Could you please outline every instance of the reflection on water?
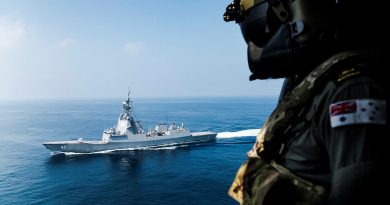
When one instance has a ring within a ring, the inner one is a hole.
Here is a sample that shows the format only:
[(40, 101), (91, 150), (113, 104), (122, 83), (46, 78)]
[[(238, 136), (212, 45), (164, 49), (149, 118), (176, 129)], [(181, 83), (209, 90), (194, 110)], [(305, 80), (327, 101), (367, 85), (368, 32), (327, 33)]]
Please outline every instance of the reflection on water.
[[(143, 161), (152, 161), (156, 160), (161, 162), (166, 160), (166, 158), (174, 158), (178, 155), (182, 155), (187, 152), (192, 148), (187, 145), (186, 146), (182, 146), (155, 148), (151, 148), (147, 150), (117, 150), (105, 153), (81, 154), (64, 154), (64, 153), (53, 155), (47, 159), (47, 166), (73, 166), (79, 164), (84, 164), (95, 163), (98, 161), (103, 161), (109, 166), (114, 166), (115, 169), (119, 168), (121, 170), (132, 170), (140, 167)], [(197, 144), (191, 146), (207, 146), (208, 143), (204, 143), (207, 145)]]

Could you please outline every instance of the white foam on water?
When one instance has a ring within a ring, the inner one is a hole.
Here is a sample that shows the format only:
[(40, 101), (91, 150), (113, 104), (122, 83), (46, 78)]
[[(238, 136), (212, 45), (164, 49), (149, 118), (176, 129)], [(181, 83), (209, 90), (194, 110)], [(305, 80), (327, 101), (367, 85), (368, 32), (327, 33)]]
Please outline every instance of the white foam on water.
[(246, 129), (248, 130), (244, 130), (233, 132), (222, 132), (218, 133), (216, 137), (219, 138), (235, 138), (242, 137), (257, 136), (258, 132), (259, 134), (260, 129)]

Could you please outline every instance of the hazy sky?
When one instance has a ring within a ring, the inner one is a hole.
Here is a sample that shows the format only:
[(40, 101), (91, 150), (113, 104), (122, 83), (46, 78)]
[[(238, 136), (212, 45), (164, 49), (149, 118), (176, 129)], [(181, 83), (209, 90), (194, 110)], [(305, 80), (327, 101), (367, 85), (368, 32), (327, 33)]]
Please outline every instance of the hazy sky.
[(125, 97), (129, 87), (135, 97), (163, 96), (278, 96), (282, 80), (248, 81), (249, 73), (246, 58), (246, 47), (237, 24), (224, 22), (222, 16), (227, 5), (232, 0), (197, 0), (193, 1), (173, 0), (129, 0), (125, 1), (107, 0), (36, 0), (32, 1), (0, 0), (0, 100), (29, 99), (37, 100), (44, 99)]

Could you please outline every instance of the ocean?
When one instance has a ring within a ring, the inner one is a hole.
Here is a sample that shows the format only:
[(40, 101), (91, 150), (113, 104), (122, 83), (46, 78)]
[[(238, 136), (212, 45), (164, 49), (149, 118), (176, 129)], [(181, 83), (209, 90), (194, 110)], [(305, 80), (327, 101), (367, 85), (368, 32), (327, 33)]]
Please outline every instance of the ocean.
[(276, 105), (277, 98), (255, 97), (219, 97), (215, 98), (147, 98), (133, 99), (134, 118), (140, 121), (145, 130), (152, 128), (156, 123), (167, 122), (182, 123), (193, 132), (204, 131), (213, 131), (218, 133), (216, 140), (212, 142), (186, 145), (178, 145), (160, 148), (150, 148), (94, 154), (66, 155), (52, 155), (41, 143), (46, 141), (67, 140), (82, 137), (87, 140), (100, 139), (103, 130), (113, 126), (122, 110), (122, 99), (46, 101), (0, 101), (0, 205), (17, 204), (105, 204), (198, 204), (238, 204), (226, 194), (238, 169), (246, 157), (246, 153), (255, 141), (255, 136), (267, 117)]

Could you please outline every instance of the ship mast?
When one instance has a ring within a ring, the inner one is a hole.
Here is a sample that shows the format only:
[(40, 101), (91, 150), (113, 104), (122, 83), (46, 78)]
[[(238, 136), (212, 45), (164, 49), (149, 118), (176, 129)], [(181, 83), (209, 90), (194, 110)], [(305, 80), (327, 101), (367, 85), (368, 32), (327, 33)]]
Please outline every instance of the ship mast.
[(130, 99), (130, 89), (128, 92), (128, 98), (123, 102), (123, 106), (125, 117), (129, 117), (129, 118), (131, 117), (132, 107), (132, 101)]
[(129, 89), (127, 100), (126, 98), (124, 102), (123, 100), (123, 108), (124, 112), (120, 115), (120, 120), (126, 120), (128, 124), (127, 125), (127, 129), (129, 129), (133, 134), (137, 134), (142, 133), (144, 132), (141, 125), (139, 121), (135, 121), (132, 116), (131, 114), (132, 112), (132, 102), (133, 102), (130, 98), (130, 91)]

